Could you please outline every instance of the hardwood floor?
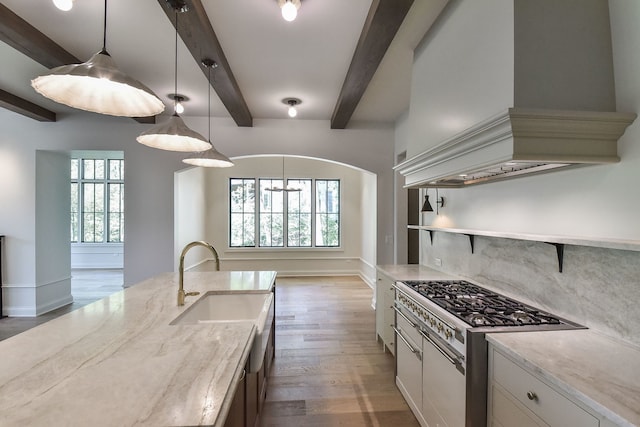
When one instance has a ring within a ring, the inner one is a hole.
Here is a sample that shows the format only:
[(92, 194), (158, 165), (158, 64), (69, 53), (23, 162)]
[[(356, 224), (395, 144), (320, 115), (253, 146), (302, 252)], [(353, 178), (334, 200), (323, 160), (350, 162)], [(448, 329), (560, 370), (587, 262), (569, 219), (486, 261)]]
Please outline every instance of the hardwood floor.
[(294, 278), (278, 278), (276, 294), (276, 358), (270, 375), (266, 400), (261, 419), (261, 427), (314, 426), (391, 426), (405, 427), (420, 426), (394, 384), (394, 359), (389, 353), (383, 351), (375, 336), (375, 312), (371, 307), (372, 290), (357, 277), (298, 277)]

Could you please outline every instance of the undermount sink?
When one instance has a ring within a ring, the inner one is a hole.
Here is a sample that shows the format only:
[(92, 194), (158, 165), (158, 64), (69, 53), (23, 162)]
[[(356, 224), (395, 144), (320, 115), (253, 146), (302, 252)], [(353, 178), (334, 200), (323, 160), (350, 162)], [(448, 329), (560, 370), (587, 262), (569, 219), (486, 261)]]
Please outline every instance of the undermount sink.
[(185, 325), (239, 322), (253, 322), (256, 326), (256, 333), (249, 358), (249, 372), (256, 372), (261, 368), (274, 316), (273, 293), (221, 293), (209, 292), (196, 301), (180, 315), (172, 321), (169, 325)]

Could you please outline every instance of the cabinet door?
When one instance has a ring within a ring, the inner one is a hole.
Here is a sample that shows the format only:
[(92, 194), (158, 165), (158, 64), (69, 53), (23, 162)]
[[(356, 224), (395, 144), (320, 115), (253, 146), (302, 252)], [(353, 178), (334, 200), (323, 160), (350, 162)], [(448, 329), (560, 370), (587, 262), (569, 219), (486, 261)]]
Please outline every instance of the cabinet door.
[(565, 426), (598, 427), (600, 423), (598, 418), (581, 407), (558, 390), (549, 385), (505, 355), (490, 346), (489, 351), (490, 374), (489, 383), (489, 415), (507, 426), (507, 416), (520, 421), (522, 426), (528, 418), (536, 421), (536, 425)]
[(245, 378), (246, 368), (242, 380), (239, 382), (234, 394), (234, 397), (225, 421), (224, 427), (243, 427), (246, 425), (245, 416), (245, 392), (246, 376)]
[(245, 411), (246, 427), (255, 427), (258, 416), (258, 377), (259, 373), (255, 372), (247, 374), (246, 379)]
[(429, 426), (465, 427), (465, 407), (466, 385), (465, 376), (435, 348), (434, 344), (423, 338), (423, 380), (422, 384), (423, 392), (423, 416)]
[(417, 418), (419, 418), (422, 411), (422, 350), (422, 343), (416, 343), (411, 337), (408, 331), (414, 329), (404, 319), (398, 316), (397, 330), (398, 336), (396, 337), (397, 343), (396, 366), (397, 373), (396, 379), (396, 383), (402, 394)]
[(389, 282), (385, 287), (384, 318), (384, 326), (385, 340), (387, 347), (391, 353), (391, 354), (395, 356), (395, 334), (393, 327), (395, 324), (395, 313), (392, 307), (393, 307), (395, 299), (395, 290), (393, 287), (393, 282)]
[(376, 332), (377, 336), (381, 339), (384, 345), (385, 338), (384, 335), (384, 324), (385, 322), (383, 305), (384, 307), (384, 288), (386, 280), (384, 275), (378, 273), (376, 283)]
[(393, 328), (395, 321), (395, 316), (391, 306), (393, 305), (395, 297), (395, 291), (393, 287), (394, 280), (378, 271), (376, 285), (376, 333), (383, 343), (383, 349), (388, 349), (393, 355), (395, 352), (394, 347), (395, 335)]

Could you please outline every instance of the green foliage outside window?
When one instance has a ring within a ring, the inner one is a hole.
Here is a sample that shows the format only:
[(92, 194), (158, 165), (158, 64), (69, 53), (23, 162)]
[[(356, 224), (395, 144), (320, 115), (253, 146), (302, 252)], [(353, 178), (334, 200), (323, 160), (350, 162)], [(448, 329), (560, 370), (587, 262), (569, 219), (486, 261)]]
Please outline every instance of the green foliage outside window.
[[(231, 178), (230, 183), (230, 232), (229, 243), (230, 247), (340, 247), (340, 180), (287, 179), (286, 187), (300, 189), (300, 191), (283, 191), (282, 179)], [(256, 182), (258, 182), (258, 194), (256, 194)], [(255, 204), (256, 196), (259, 202)]]

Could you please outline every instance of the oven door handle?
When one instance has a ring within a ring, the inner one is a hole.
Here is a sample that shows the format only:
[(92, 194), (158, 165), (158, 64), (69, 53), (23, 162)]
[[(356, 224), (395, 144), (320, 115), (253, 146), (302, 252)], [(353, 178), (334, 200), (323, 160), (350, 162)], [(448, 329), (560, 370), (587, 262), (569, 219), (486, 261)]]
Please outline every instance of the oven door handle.
[(410, 324), (413, 328), (418, 329), (417, 325), (403, 313), (402, 313), (395, 305), (390, 307), (405, 320)]
[(450, 362), (456, 366), (459, 362), (446, 353), (446, 351), (441, 348), (434, 340), (422, 331), (420, 331), (420, 334), (430, 343)]
[(403, 335), (401, 331), (397, 329), (394, 325), (390, 325), (395, 332), (401, 339), (404, 343), (410, 350), (418, 359), (418, 360), (422, 360), (419, 350), (413, 348), (413, 347)]

